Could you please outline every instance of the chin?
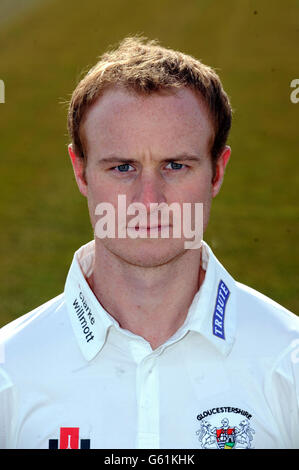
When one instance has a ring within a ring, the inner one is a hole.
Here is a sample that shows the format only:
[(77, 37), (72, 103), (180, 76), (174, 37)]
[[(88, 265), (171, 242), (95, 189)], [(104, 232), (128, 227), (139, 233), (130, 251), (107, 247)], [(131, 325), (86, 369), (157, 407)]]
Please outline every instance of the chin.
[(157, 267), (168, 263), (178, 257), (183, 255), (186, 251), (184, 247), (184, 241), (176, 239), (176, 240), (165, 239), (149, 240), (140, 239), (130, 240), (126, 239), (124, 240), (115, 240), (112, 242), (105, 243), (106, 248), (124, 262), (133, 265), (141, 267)]

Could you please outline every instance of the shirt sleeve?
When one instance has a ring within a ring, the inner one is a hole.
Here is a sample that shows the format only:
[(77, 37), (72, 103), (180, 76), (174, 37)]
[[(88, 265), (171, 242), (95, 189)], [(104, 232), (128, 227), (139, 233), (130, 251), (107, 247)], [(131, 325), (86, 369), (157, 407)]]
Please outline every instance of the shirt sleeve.
[(272, 410), (274, 416), (278, 423), (281, 437), (281, 447), (291, 449), (299, 449), (299, 334), (298, 337), (291, 340), (289, 345), (277, 359), (273, 367), (269, 372), (265, 385), (265, 390), (269, 405)]
[(12, 438), (13, 416), (13, 386), (11, 381), (4, 369), (0, 366), (0, 449), (7, 449), (12, 448)]

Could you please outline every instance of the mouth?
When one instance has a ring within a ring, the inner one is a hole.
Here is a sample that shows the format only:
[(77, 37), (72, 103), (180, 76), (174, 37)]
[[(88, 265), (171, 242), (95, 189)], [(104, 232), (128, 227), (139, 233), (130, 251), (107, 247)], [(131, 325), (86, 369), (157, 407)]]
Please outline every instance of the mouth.
[(133, 229), (137, 231), (148, 231), (146, 232), (155, 231), (161, 231), (167, 229), (171, 227), (170, 225), (159, 225), (157, 226), (144, 226), (128, 227), (128, 229)]

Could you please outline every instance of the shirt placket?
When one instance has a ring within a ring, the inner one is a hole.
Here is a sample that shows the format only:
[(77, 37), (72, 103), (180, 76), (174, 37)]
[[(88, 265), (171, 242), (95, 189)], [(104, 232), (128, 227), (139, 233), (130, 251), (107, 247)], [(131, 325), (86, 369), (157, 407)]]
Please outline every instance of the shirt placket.
[(150, 346), (147, 342), (136, 341), (131, 344), (131, 351), (136, 364), (136, 385), (137, 407), (137, 421), (136, 448), (146, 449), (159, 448), (159, 391), (158, 354), (152, 351)]

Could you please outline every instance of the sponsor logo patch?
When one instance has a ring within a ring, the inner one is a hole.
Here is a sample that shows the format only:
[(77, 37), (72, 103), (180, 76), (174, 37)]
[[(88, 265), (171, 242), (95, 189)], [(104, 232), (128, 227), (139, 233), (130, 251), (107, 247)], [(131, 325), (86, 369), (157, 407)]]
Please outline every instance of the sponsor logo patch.
[(225, 339), (224, 328), (224, 318), (227, 301), (230, 295), (230, 291), (224, 282), (220, 280), (218, 288), (215, 307), (213, 317), (213, 334), (220, 338)]
[(253, 435), (256, 433), (251, 426), (250, 420), (253, 416), (245, 410), (239, 408), (229, 407), (219, 407), (204, 411), (197, 415), (197, 418), (200, 422), (200, 427), (196, 432), (201, 448), (206, 449), (247, 449), (252, 448)]
[(80, 324), (81, 333), (83, 334), (87, 343), (94, 339), (93, 326), (95, 323), (95, 318), (81, 290), (79, 296), (75, 298), (72, 305), (74, 309), (75, 314)]
[[(79, 427), (60, 427), (60, 439), (49, 439), (49, 449), (79, 449)], [(80, 439), (80, 449), (90, 449), (90, 439)]]

